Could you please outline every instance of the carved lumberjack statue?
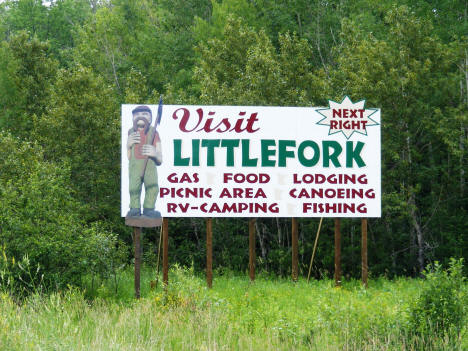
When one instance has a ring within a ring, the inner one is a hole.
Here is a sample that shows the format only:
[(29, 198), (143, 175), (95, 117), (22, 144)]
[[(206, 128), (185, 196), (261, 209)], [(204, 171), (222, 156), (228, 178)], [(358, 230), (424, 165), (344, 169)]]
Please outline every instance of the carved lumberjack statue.
[[(158, 115), (153, 126), (151, 126), (152, 120), (152, 114), (151, 109), (147, 106), (138, 106), (132, 111), (133, 119), (133, 127), (128, 131), (127, 149), (127, 153), (129, 161), (129, 175), (130, 209), (126, 217), (138, 217), (142, 216), (152, 218), (157, 218), (161, 217), (160, 212), (155, 210), (155, 205), (159, 189), (158, 183), (157, 168), (162, 162), (162, 154), (160, 137), (156, 129), (160, 122), (162, 111), (162, 99), (159, 100)], [(141, 213), (141, 194), (143, 183), (145, 188), (145, 195), (143, 205), (143, 213)]]

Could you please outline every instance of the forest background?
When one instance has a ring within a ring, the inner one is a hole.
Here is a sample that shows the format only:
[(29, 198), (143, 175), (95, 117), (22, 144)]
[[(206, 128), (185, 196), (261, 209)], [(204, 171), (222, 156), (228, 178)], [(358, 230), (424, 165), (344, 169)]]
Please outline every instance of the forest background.
[[(47, 287), (58, 288), (71, 284), (81, 286), (84, 275), (109, 278), (131, 261), (131, 231), (120, 216), (120, 104), (125, 103), (157, 103), (161, 93), (166, 104), (198, 104), (298, 106), (328, 106), (328, 99), (339, 100), (348, 95), (353, 101), (363, 99), (382, 110), (382, 218), (369, 219), (369, 263), (371, 276), (417, 276), (430, 261), (448, 262), (450, 257), (468, 258), (468, 225), (466, 184), (468, 120), (468, 35), (467, 1), (383, 0), (330, 1), (282, 0), (56, 0), (44, 5), (38, 0), (3, 1), (0, 5), (0, 241), (4, 258), (26, 261), (41, 274), (29, 275), (18, 269), (24, 283), (39, 278)], [(257, 219), (257, 268), (278, 275), (290, 274), (291, 246), (291, 222), (289, 218)], [(248, 219), (214, 219), (214, 265), (221, 274), (223, 270), (246, 271), (248, 266)], [(205, 220), (198, 218), (170, 220), (170, 262), (203, 271), (205, 263)], [(346, 277), (360, 277), (360, 220), (342, 220), (342, 267)], [(325, 219), (313, 269), (316, 277), (333, 275), (333, 220)], [(299, 219), (300, 269), (304, 273), (310, 260), (318, 219)], [(145, 263), (155, 264), (159, 231), (145, 231), (143, 242)]]

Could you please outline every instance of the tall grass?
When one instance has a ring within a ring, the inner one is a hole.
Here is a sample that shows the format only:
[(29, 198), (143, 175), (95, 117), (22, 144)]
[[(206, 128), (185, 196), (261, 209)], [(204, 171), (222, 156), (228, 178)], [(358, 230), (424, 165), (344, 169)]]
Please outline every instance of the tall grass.
[(122, 273), (116, 295), (113, 281), (96, 284), (94, 290), (84, 293), (75, 289), (48, 295), (33, 295), (19, 305), (4, 293), (0, 298), (0, 350), (7, 350), (461, 350), (468, 349), (467, 330), (465, 325), (458, 341), (442, 337), (417, 336), (408, 329), (409, 307), (426, 283), (422, 280), (402, 279), (391, 281), (384, 279), (373, 280), (366, 291), (357, 281), (345, 282), (342, 288), (335, 288), (330, 280), (313, 281), (309, 284), (302, 279), (298, 283), (262, 275), (252, 285), (247, 278), (230, 274), (214, 279), (213, 289), (207, 289), (203, 277), (197, 277), (192, 272), (175, 267), (170, 273), (170, 286), (164, 291), (161, 285), (155, 290), (149, 290), (149, 281), (154, 278), (151, 270), (144, 270), (142, 277), (142, 300), (133, 300), (133, 272), (129, 270)]

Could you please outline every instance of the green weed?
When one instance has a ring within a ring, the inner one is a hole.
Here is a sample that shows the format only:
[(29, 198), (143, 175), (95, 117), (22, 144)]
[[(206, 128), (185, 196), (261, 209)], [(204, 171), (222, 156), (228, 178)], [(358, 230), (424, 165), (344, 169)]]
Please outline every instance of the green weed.
[(468, 299), (468, 294), (464, 288), (463, 263), (462, 259), (459, 260), (451, 259), (448, 269), (444, 270), (442, 266), (437, 262), (427, 267), (423, 274), (426, 279), (426, 283), (419, 297), (415, 301), (411, 307), (410, 328), (420, 335), (423, 336), (434, 334), (440, 337), (446, 337), (450, 339), (458, 339), (462, 330), (463, 324), (465, 322)]
[(155, 279), (154, 272), (148, 269), (142, 270), (142, 299), (133, 300), (133, 271), (129, 269), (121, 273), (118, 297), (113, 296), (112, 279), (101, 282), (90, 299), (90, 293), (70, 288), (62, 292), (48, 295), (33, 294), (18, 305), (6, 293), (0, 296), (0, 350), (91, 350), (289, 350), (463, 350), (467, 345), (467, 328), (463, 325), (458, 339), (409, 333), (410, 309), (413, 302), (429, 284), (428, 280), (403, 278), (392, 281), (382, 278), (371, 281), (370, 287), (365, 289), (356, 281), (344, 281), (342, 288), (335, 288), (332, 280), (313, 281), (309, 284), (301, 278), (296, 284), (288, 280), (259, 275), (253, 284), (244, 276), (215, 276), (212, 289), (207, 288), (203, 276), (195, 276), (192, 271), (175, 266), (170, 270), (170, 286), (150, 290), (149, 283)]

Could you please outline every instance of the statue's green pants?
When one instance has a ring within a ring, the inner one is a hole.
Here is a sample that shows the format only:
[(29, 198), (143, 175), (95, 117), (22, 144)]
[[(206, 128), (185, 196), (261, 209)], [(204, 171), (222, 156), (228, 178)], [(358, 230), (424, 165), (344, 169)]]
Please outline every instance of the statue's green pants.
[(136, 159), (132, 157), (129, 162), (129, 180), (130, 202), (130, 208), (141, 208), (141, 193), (143, 183), (145, 188), (145, 196), (143, 204), (143, 209), (154, 209), (159, 189), (157, 171), (154, 161), (150, 159), (148, 160), (146, 170), (143, 179), (141, 177), (145, 161), (144, 159)]

